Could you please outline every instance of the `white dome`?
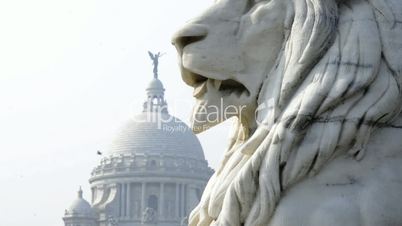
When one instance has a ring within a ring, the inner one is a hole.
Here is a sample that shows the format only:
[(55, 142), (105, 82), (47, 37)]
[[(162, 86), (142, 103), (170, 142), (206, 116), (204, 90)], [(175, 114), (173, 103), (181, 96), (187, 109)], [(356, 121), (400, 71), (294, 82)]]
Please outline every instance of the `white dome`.
[(78, 197), (74, 200), (70, 207), (66, 210), (66, 215), (79, 216), (91, 216), (93, 215), (93, 211), (90, 204), (82, 197), (82, 190), (80, 189), (78, 193)]
[(151, 90), (149, 89), (155, 90), (153, 89), (158, 90), (164, 90), (163, 84), (162, 83), (159, 79), (156, 78), (152, 79), (152, 80), (147, 87), (146, 91), (147, 90)]
[(144, 112), (141, 114), (136, 116), (133, 120), (128, 121), (112, 144), (110, 151), (112, 154), (116, 153), (120, 154), (124, 153), (147, 154), (152, 154), (176, 156), (201, 160), (205, 160), (205, 159), (201, 145), (199, 141), (188, 126), (180, 120), (166, 113), (150, 112)]

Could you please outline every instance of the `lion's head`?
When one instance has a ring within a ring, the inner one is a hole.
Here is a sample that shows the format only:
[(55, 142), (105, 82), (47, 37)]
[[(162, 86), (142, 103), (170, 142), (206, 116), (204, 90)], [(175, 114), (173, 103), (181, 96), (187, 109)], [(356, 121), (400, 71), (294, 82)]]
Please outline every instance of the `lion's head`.
[[(194, 110), (193, 127), (195, 131), (202, 131), (232, 116), (239, 118), (234, 139), (227, 152), (220, 168), (209, 182), (200, 204), (191, 216), (191, 225), (207, 225), (214, 221), (224, 225), (267, 225), (282, 192), (308, 175), (313, 175), (335, 155), (349, 153), (358, 159), (363, 157), (364, 148), (374, 127), (390, 121), (399, 113), (401, 108), (402, 32), (402, 5), (399, 0), (269, 0), (217, 0), (215, 4), (203, 14), (190, 22), (176, 34), (173, 41), (180, 55), (183, 81), (194, 88), (194, 96), (198, 102)], [(226, 114), (222, 109), (235, 105), (239, 110)], [(210, 114), (218, 108), (218, 113)]]
[[(242, 111), (243, 121), (254, 124), (254, 111), (257, 105), (256, 101), (261, 85), (267, 74), (274, 64), (283, 45), (286, 29), (286, 19), (291, 15), (286, 15), (286, 4), (282, 1), (262, 2), (256, 3), (252, 1), (217, 1), (213, 7), (200, 17), (196, 19), (177, 33), (174, 42), (181, 56), (183, 80), (189, 85), (194, 87), (194, 96), (197, 100), (197, 105), (194, 110), (193, 129), (198, 133), (232, 116), (229, 111), (226, 115), (212, 114), (215, 105), (224, 108), (235, 106)], [(222, 98), (223, 106), (220, 104)], [(209, 112), (200, 112), (204, 110)]]

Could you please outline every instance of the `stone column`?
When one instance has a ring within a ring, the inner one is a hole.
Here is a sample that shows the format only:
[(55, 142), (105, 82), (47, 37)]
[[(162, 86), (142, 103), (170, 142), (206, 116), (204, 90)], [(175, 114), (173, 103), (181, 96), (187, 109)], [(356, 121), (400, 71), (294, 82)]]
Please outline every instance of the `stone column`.
[(141, 204), (141, 212), (139, 213), (143, 214), (142, 213), (145, 209), (145, 198), (146, 184), (144, 181), (142, 184), (142, 189)]
[(184, 186), (184, 201), (185, 199), (184, 206), (184, 215), (187, 216), (188, 214), (188, 202), (189, 204), (188, 195), (188, 186), (186, 183)]
[(121, 191), (120, 198), (120, 217), (124, 218), (125, 214), (125, 196), (126, 198), (125, 191), (125, 185), (123, 182), (120, 186), (120, 193)]
[(127, 184), (124, 183), (123, 186), (123, 200), (122, 200), (123, 202), (121, 203), (121, 207), (123, 210), (123, 215), (125, 218), (126, 214), (126, 203), (127, 199), (126, 201), (127, 195)]
[(127, 188), (126, 203), (126, 216), (129, 218), (131, 218), (131, 188), (130, 183), (128, 183), (126, 184)]
[(185, 215), (185, 211), (186, 213), (185, 208), (186, 204), (185, 203), (185, 184), (181, 184), (181, 217), (184, 217)]
[(160, 188), (159, 203), (159, 213), (160, 219), (163, 219), (164, 217), (164, 183), (160, 183)]
[(176, 208), (176, 216), (179, 220), (180, 216), (180, 207), (179, 196), (180, 194), (179, 189), (179, 185), (180, 187), (179, 183), (176, 183), (176, 206), (175, 210)]

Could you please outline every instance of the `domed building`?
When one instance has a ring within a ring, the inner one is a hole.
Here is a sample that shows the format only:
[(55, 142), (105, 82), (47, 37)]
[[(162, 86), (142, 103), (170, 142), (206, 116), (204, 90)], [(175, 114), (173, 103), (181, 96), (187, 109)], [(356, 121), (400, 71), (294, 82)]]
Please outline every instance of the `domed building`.
[(83, 193), (81, 189), (81, 187), (78, 192), (78, 197), (73, 202), (69, 208), (65, 210), (65, 216), (63, 217), (64, 223), (65, 221), (65, 226), (74, 226), (78, 225), (83, 226), (95, 226), (96, 224), (96, 215), (91, 206), (84, 198), (83, 200)]
[[(145, 225), (162, 226), (176, 226), (187, 225), (186, 220), (189, 213), (198, 203), (205, 186), (213, 172), (205, 158), (200, 142), (188, 126), (177, 118), (168, 113), (167, 104), (164, 98), (164, 88), (162, 82), (155, 76), (146, 89), (147, 99), (144, 104), (142, 112), (126, 123), (111, 145), (106, 157), (102, 159), (100, 164), (93, 170), (90, 180), (92, 195), (91, 206), (83, 199), (81, 190), (78, 199), (74, 202), (73, 207), (67, 210), (63, 219), (66, 226), (141, 226)], [(79, 211), (80, 216), (72, 214)]]

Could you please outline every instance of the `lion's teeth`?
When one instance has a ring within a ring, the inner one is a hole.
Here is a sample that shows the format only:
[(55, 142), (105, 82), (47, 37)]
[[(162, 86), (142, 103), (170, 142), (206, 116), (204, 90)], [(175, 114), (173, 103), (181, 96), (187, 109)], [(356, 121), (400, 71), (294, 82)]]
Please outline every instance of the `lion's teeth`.
[(219, 90), (222, 83), (222, 80), (214, 80), (214, 85), (217, 90)]
[(194, 88), (193, 95), (196, 99), (197, 98), (203, 95), (207, 90), (207, 85), (206, 83), (208, 82), (204, 82), (198, 85), (198, 86)]

